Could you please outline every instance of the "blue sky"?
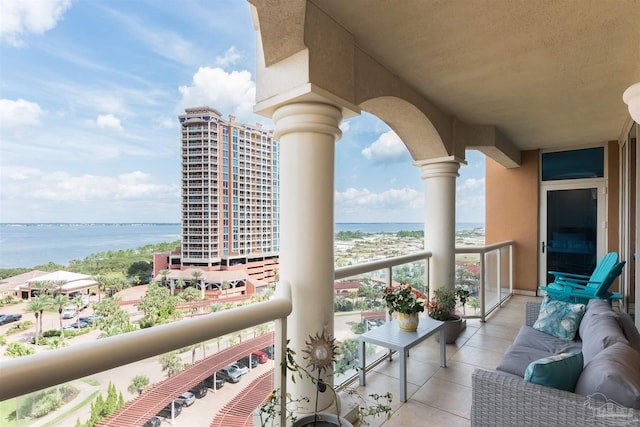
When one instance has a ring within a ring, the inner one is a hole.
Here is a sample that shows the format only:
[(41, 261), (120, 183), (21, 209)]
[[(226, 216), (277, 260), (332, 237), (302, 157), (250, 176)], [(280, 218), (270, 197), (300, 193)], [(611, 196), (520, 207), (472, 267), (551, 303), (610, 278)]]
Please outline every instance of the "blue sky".
[[(0, 222), (180, 222), (180, 137), (177, 116), (190, 106), (209, 105), (246, 123), (262, 122), (266, 127), (274, 127), (269, 120), (252, 113), (255, 96), (255, 36), (248, 3), (244, 0), (169, 0), (165, 1), (127, 0), (1, 0), (0, 17)], [(423, 182), (401, 140), (381, 121), (367, 113), (342, 123), (343, 135), (336, 148), (336, 222), (421, 222), (423, 217)], [(457, 185), (457, 222), (484, 222), (484, 156), (475, 152), (467, 152), (468, 165), (461, 167)]]

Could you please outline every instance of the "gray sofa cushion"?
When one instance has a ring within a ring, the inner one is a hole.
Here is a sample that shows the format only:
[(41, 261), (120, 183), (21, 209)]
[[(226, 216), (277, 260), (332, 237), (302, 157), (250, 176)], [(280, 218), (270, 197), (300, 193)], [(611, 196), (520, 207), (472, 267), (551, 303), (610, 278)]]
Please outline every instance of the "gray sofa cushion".
[(586, 396), (590, 396), (600, 393), (608, 400), (612, 400), (624, 406), (640, 409), (640, 353), (624, 343), (617, 342), (611, 345), (600, 352), (586, 365), (581, 374), (576, 385), (575, 392)]
[(524, 325), (522, 326), (513, 343), (515, 345), (541, 350), (549, 353), (550, 354), (557, 354), (571, 352), (580, 352), (583, 344), (579, 341), (568, 341), (560, 339), (552, 335), (537, 330), (532, 327)]
[(631, 347), (640, 352), (640, 334), (634, 323), (629, 315), (625, 313), (619, 312), (615, 312), (615, 317)]
[(554, 354), (543, 350), (512, 344), (506, 351), (496, 369), (496, 370), (516, 375), (522, 378), (529, 364), (537, 360), (553, 355)]
[(607, 300), (597, 299), (591, 299), (588, 304), (584, 315), (579, 326), (578, 335), (581, 340), (589, 324), (591, 319), (596, 315), (606, 313), (611, 313), (612, 310)]
[(607, 313), (597, 314), (590, 318), (588, 328), (586, 328), (582, 337), (582, 350), (585, 366), (593, 359), (595, 355), (615, 343), (620, 342), (628, 346), (629, 342), (625, 337), (612, 311)]

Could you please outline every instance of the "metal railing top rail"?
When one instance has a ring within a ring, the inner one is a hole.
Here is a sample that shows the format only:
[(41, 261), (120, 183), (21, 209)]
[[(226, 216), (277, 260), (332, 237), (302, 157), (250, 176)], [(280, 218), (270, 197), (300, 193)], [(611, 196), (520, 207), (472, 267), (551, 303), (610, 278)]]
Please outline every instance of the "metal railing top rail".
[(479, 253), (483, 254), (494, 250), (503, 248), (515, 244), (515, 241), (512, 240), (508, 241), (500, 242), (489, 245), (483, 246), (455, 247), (455, 253), (458, 254)]
[(361, 274), (383, 269), (411, 262), (424, 260), (432, 256), (432, 252), (428, 251), (422, 251), (416, 253), (373, 261), (361, 264), (337, 268), (334, 273), (335, 280), (351, 277)]
[(286, 318), (292, 312), (291, 289), (289, 282), (281, 282), (276, 291), (276, 295), (271, 300), (240, 307), (203, 316), (170, 323), (51, 351), (45, 351), (32, 355), (0, 362), (0, 401), (2, 401), (134, 362), (216, 338), (240, 330), (278, 319)]

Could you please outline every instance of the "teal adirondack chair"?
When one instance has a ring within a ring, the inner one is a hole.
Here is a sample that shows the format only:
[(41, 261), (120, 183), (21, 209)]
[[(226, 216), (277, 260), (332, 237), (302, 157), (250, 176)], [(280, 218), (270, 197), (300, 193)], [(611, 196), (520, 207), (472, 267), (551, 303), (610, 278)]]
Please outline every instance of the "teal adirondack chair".
[(555, 276), (555, 281), (546, 286), (540, 286), (539, 289), (546, 291), (550, 297), (559, 300), (586, 303), (590, 299), (607, 299), (611, 300), (620, 298), (619, 293), (612, 293), (608, 291), (615, 278), (620, 275), (625, 264), (625, 261), (618, 263), (618, 255), (615, 251), (605, 255), (599, 262), (591, 276), (587, 276), (568, 273), (556, 272), (549, 272)]

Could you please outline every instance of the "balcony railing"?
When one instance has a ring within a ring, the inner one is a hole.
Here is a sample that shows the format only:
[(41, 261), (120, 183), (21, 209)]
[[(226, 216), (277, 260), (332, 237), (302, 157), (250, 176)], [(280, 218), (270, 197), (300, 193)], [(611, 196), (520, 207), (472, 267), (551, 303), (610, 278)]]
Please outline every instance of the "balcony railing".
[[(268, 322), (275, 321), (275, 361), (279, 360), (285, 351), (287, 334), (286, 318), (292, 312), (290, 284), (282, 282), (277, 288), (275, 297), (268, 301), (244, 306), (182, 321), (166, 324), (51, 351), (46, 351), (30, 356), (0, 362), (0, 401), (6, 400), (128, 364), (208, 341)], [(478, 257), (479, 274), (477, 274), (479, 307), (473, 309), (480, 312), (469, 316), (483, 319), (504, 301), (513, 291), (513, 241), (482, 247), (457, 248), (455, 254)], [(428, 276), (431, 252), (422, 251), (413, 254), (384, 259), (336, 269), (334, 279), (339, 280), (356, 277), (359, 281), (364, 277), (375, 279), (380, 285), (388, 286), (393, 282), (394, 268), (404, 266), (420, 266), (419, 273), (424, 279), (424, 285), (428, 287)], [(275, 378), (277, 387), (286, 388), (284, 377)]]

